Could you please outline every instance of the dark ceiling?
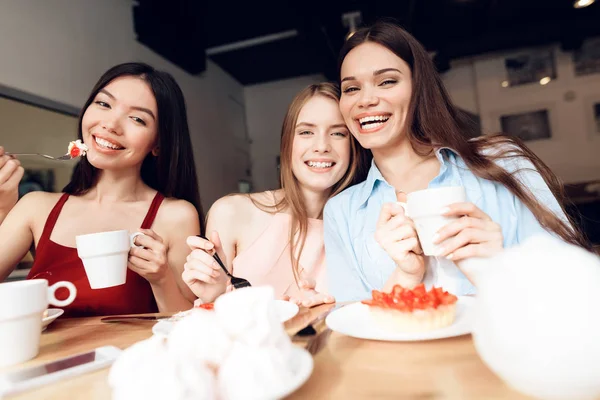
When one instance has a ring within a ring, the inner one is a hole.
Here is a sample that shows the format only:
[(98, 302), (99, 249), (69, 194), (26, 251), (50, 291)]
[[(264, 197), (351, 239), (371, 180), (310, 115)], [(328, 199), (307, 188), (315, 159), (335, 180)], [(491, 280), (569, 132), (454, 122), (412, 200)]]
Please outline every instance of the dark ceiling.
[(442, 71), (448, 68), (448, 60), (494, 51), (559, 42), (567, 50), (577, 48), (586, 37), (600, 36), (600, 1), (583, 9), (574, 9), (572, 0), (347, 0), (252, 1), (192, 0), (160, 1), (156, 0), (138, 0), (138, 5), (134, 6), (134, 21), (138, 40), (193, 74), (203, 73), (206, 56), (244, 85), (261, 83), (322, 72), (329, 79), (336, 79), (337, 54), (348, 31), (342, 20), (342, 14), (360, 11), (363, 24), (371, 23), (380, 18), (392, 18), (411, 32), (430, 50), (437, 52), (436, 61)]

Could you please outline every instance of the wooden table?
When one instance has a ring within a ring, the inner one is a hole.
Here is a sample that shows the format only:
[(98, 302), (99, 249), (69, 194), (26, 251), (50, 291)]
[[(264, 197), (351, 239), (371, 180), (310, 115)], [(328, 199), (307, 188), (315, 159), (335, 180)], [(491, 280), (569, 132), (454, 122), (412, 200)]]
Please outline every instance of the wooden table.
[[(470, 336), (424, 342), (384, 342), (360, 340), (334, 333), (330, 335), (326, 345), (315, 357), (315, 367), (311, 377), (290, 399), (500, 399), (524, 399), (525, 397), (510, 389), (485, 366), (477, 355)], [(151, 336), (152, 322), (126, 323), (102, 323), (99, 318), (71, 319), (59, 318), (43, 333), (39, 357), (17, 367), (37, 364), (93, 349), (105, 345), (113, 345), (124, 349), (134, 343)], [(111, 393), (107, 383), (108, 368), (11, 397), (17, 399), (111, 399)], [(326, 312), (330, 306), (321, 306), (308, 310), (303, 310), (291, 321), (286, 324), (286, 329), (291, 332), (313, 317)]]

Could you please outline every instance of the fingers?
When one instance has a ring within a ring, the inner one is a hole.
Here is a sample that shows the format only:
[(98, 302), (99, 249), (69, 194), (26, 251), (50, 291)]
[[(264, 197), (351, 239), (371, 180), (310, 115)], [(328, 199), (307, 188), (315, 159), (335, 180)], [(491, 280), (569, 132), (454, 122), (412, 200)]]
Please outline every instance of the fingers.
[(189, 287), (199, 282), (210, 284), (216, 284), (218, 281), (218, 276), (212, 275), (216, 272), (218, 274), (218, 271), (215, 271), (209, 268), (200, 268), (202, 267), (195, 268), (191, 268), (189, 267), (184, 269), (182, 273), (182, 279)]
[(189, 236), (186, 240), (187, 245), (193, 250), (198, 249), (200, 249), (209, 252), (213, 250), (215, 246), (211, 241), (202, 238), (198, 236)]
[(437, 232), (433, 239), (433, 243), (436, 244), (440, 243), (449, 238), (458, 234), (465, 229), (469, 229), (487, 230), (492, 231), (497, 229), (497, 225), (490, 221), (484, 220), (477, 218), (466, 216), (464, 216), (450, 222)]
[(129, 253), (130, 257), (136, 257), (158, 265), (162, 266), (167, 264), (167, 253), (166, 246), (162, 243), (156, 242), (155, 240), (145, 237), (139, 236), (135, 239), (140, 238), (145, 239), (140, 241), (139, 245), (144, 247), (135, 247), (131, 248)]
[(219, 265), (215, 259), (208, 253), (203, 250), (194, 250), (187, 256), (186, 261), (188, 263), (195, 262), (199, 262), (216, 270), (220, 270), (221, 269)]
[(454, 216), (460, 217), (464, 215), (485, 220), (491, 220), (491, 218), (474, 204), (470, 202), (463, 202), (461, 203), (455, 203), (448, 206), (444, 208), (440, 211), (440, 214), (447, 217)]
[(469, 244), (453, 252), (449, 258), (456, 262), (473, 257), (490, 257), (502, 250), (502, 246), (489, 246), (485, 244)]
[(335, 302), (335, 300), (333, 296), (326, 294), (320, 293), (316, 293), (315, 291), (316, 294), (308, 298), (301, 301), (301, 305), (304, 307), (308, 308), (323, 304), (326, 304)]
[(221, 241), (219, 235), (217, 231), (213, 231), (210, 237), (211, 241), (214, 245), (217, 250), (221, 248), (222, 246)]
[(454, 259), (456, 251), (471, 244), (482, 244), (484, 249), (488, 247), (493, 248), (502, 247), (502, 236), (501, 232), (492, 231), (470, 228), (466, 228), (455, 236), (443, 242), (443, 243), (438, 249), (436, 256), (446, 257), (450, 259)]
[[(17, 185), (23, 175), (24, 170), (18, 160), (6, 157), (0, 157), (0, 162), (4, 161), (3, 165), (0, 165), (0, 185), (6, 185), (13, 177), (13, 185), (14, 183), (14, 179), (17, 179)], [(15, 174), (19, 178), (14, 178)]]
[(223, 272), (221, 271), (219, 266), (210, 255), (201, 250), (196, 250), (189, 255), (187, 261), (184, 265), (184, 271), (182, 274), (182, 278), (191, 282), (195, 280), (213, 284), (217, 282)]
[(397, 215), (404, 215), (404, 209), (400, 204), (396, 203), (385, 203), (382, 207), (376, 226), (379, 228), (386, 224), (391, 218)]
[[(163, 240), (161, 236), (160, 236), (152, 230), (150, 229), (140, 229), (139, 232), (163, 244)], [(147, 239), (142, 236), (137, 236), (135, 240), (140, 239), (140, 240)]]

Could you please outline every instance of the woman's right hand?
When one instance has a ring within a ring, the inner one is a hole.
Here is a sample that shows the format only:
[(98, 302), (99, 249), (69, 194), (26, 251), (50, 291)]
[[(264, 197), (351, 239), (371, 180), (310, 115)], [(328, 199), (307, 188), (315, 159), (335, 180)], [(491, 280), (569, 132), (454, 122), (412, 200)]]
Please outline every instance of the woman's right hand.
[(19, 161), (12, 157), (5, 154), (4, 148), (0, 146), (0, 222), (14, 206), (18, 199), (18, 189), (19, 183), (24, 174), (24, 170)]
[(183, 280), (194, 294), (203, 302), (212, 302), (221, 294), (225, 292), (229, 279), (212, 255), (216, 252), (225, 263), (225, 257), (222, 251), (220, 239), (217, 232), (213, 232), (211, 236), (211, 241), (195, 236), (191, 236), (187, 238), (187, 244), (192, 250), (187, 258), (182, 275)]
[(387, 203), (383, 205), (377, 224), (375, 234), (375, 239), (394, 261), (397, 267), (397, 271), (395, 272), (397, 283), (408, 287), (413, 286), (421, 282), (425, 272), (425, 261), (414, 223), (411, 219), (406, 216), (404, 209), (399, 203)]

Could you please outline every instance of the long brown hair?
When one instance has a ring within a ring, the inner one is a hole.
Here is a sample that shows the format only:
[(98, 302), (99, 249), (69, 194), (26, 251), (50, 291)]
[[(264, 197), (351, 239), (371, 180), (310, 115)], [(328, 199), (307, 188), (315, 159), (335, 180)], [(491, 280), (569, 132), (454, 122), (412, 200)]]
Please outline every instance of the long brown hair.
[[(82, 140), (82, 120), (85, 113), (94, 100), (99, 91), (119, 77), (128, 76), (138, 77), (146, 82), (153, 92), (158, 108), (158, 144), (160, 151), (156, 157), (150, 152), (143, 161), (141, 169), (141, 178), (145, 184), (166, 196), (188, 201), (195, 207), (198, 213), (201, 232), (204, 232), (204, 221), (189, 131), (185, 101), (182, 91), (173, 77), (166, 72), (157, 70), (149, 65), (137, 62), (120, 64), (111, 68), (103, 74), (93, 88), (80, 113), (78, 124), (78, 138)], [(91, 165), (85, 157), (81, 157), (74, 170), (70, 181), (62, 191), (74, 195), (83, 195), (96, 185), (99, 176), (98, 169)]]
[[(344, 44), (340, 53), (339, 63), (340, 71), (343, 60), (352, 49), (366, 42), (372, 42), (386, 47), (409, 65), (412, 73), (412, 95), (407, 116), (407, 134), (413, 149), (420, 155), (430, 154), (435, 148), (448, 147), (457, 152), (469, 168), (476, 176), (502, 184), (521, 201), (523, 202), (545, 229), (556, 234), (567, 242), (589, 248), (588, 242), (564, 208), (565, 197), (563, 187), (558, 179), (540, 159), (517, 138), (501, 134), (487, 135), (474, 140), (468, 139), (474, 131), (475, 127), (452, 103), (432, 60), (423, 46), (409, 33), (397, 25), (388, 22), (380, 21), (369, 27), (358, 29)], [(513, 159), (522, 158), (529, 160), (540, 174), (558, 201), (569, 222), (563, 220), (538, 201), (529, 189), (510, 173), (494, 162), (500, 159)]]
[[(298, 284), (299, 277), (299, 260), (305, 244), (308, 228), (308, 217), (304, 200), (299, 183), (292, 170), (292, 148), (297, 120), (301, 110), (310, 99), (316, 96), (321, 96), (339, 103), (340, 95), (339, 87), (332, 83), (319, 83), (310, 85), (297, 94), (289, 106), (283, 122), (281, 133), (280, 158), (280, 184), (284, 195), (272, 205), (267, 205), (251, 197), (253, 203), (263, 211), (274, 212), (289, 211), (292, 217), (289, 234), (290, 252), (294, 276)], [(332, 197), (351, 185), (361, 182), (366, 178), (371, 157), (370, 152), (362, 149), (353, 136), (349, 134), (351, 150), (349, 166), (345, 174), (331, 189), (328, 198)]]

